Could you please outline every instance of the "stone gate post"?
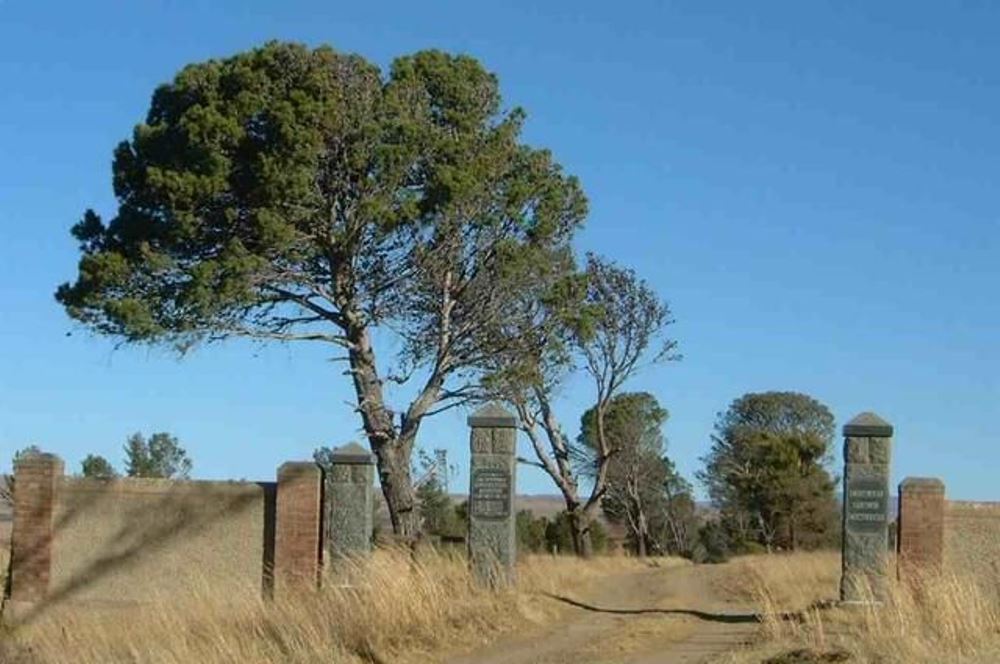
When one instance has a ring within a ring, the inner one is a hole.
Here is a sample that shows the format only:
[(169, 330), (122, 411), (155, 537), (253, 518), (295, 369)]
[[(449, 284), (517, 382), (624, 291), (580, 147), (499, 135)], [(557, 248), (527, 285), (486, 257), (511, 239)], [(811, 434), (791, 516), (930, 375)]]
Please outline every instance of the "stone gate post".
[(327, 477), (325, 531), (326, 546), (332, 565), (336, 565), (338, 559), (370, 554), (372, 544), (374, 509), (373, 485), (375, 457), (355, 441), (333, 450), (330, 460), (330, 471)]
[(840, 600), (848, 604), (860, 604), (883, 601), (886, 592), (888, 557), (888, 515), (889, 475), (893, 427), (874, 413), (866, 412), (855, 417), (843, 427), (844, 445), (842, 570)]
[(516, 418), (498, 405), (489, 404), (469, 417), (471, 454), (471, 471), (469, 505), (469, 525), (468, 548), (470, 563), (477, 578), (488, 585), (495, 586), (513, 583), (515, 579), (516, 547), (515, 518), (513, 504), (516, 488)]

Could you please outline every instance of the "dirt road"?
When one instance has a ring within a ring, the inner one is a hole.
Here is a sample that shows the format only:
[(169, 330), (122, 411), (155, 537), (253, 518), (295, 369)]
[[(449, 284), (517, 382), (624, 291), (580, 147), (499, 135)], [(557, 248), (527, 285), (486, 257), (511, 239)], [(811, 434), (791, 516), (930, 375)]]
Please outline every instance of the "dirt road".
[(713, 577), (725, 571), (721, 566), (683, 566), (667, 568), (656, 568), (607, 577), (593, 587), (577, 594), (570, 590), (560, 596), (546, 596), (546, 601), (554, 602), (565, 608), (556, 622), (537, 629), (505, 636), (485, 649), (446, 660), (447, 664), (689, 664), (707, 662), (745, 642), (752, 636), (757, 623), (750, 607), (733, 605), (719, 598), (713, 587)]

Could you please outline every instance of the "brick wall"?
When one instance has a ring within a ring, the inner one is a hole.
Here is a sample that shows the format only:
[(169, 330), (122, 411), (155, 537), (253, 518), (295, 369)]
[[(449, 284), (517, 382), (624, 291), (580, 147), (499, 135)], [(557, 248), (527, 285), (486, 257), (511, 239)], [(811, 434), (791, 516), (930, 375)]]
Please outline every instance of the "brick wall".
[(208, 593), (217, 598), (238, 600), (271, 595), (278, 579), (310, 577), (315, 582), (320, 563), (321, 472), (315, 464), (290, 463), (279, 468), (278, 482), (222, 482), (139, 479), (97, 480), (63, 476), (63, 461), (52, 455), (35, 455), (19, 461), (16, 470), (16, 501), (13, 524), (11, 594), (3, 618), (30, 617), (51, 605), (83, 602), (89, 605), (113, 606)]
[(962, 574), (982, 575), (984, 570), (993, 569), (1000, 546), (1000, 503), (957, 501), (948, 501), (945, 507), (945, 543), (944, 564), (947, 571)]

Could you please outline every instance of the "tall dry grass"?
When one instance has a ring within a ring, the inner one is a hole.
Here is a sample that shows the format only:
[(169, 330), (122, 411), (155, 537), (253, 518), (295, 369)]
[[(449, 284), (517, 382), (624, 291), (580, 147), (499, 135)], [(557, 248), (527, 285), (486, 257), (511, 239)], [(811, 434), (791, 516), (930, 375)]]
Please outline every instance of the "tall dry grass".
[(500, 633), (534, 621), (543, 622), (555, 608), (528, 591), (551, 591), (567, 587), (579, 588), (600, 576), (639, 568), (639, 563), (622, 557), (584, 561), (563, 557), (526, 557), (518, 567), (520, 590), (487, 591), (473, 580), (463, 557), (425, 551), (414, 561), (406, 551), (383, 550), (341, 575), (321, 591), (268, 601), (234, 601), (209, 595), (127, 609), (56, 608), (36, 622), (7, 635), (6, 653), (9, 660), (28, 663), (104, 664), (111, 662), (191, 663), (196, 662), (335, 662), (349, 664), (364, 662), (439, 662), (443, 651), (471, 648)]
[(4, 543), (0, 543), (0, 590), (6, 587), (6, 576), (8, 571), (9, 555), (9, 549)]
[[(843, 608), (836, 605), (840, 572), (840, 554), (826, 553), (760, 557), (737, 561), (725, 585), (728, 592), (741, 599), (753, 601), (762, 615), (762, 643), (731, 658), (733, 662), (760, 662), (777, 653), (800, 650), (816, 659), (787, 660), (804, 662), (841, 661), (825, 657), (850, 656), (850, 661), (917, 664), (1000, 661), (1000, 578), (994, 565), (982, 564), (969, 568), (948, 567), (940, 572), (926, 572), (903, 581), (890, 578), (888, 596), (883, 604), (859, 608)], [(995, 558), (994, 552), (983, 551), (978, 554), (963, 552), (962, 560), (980, 558), (985, 564)]]

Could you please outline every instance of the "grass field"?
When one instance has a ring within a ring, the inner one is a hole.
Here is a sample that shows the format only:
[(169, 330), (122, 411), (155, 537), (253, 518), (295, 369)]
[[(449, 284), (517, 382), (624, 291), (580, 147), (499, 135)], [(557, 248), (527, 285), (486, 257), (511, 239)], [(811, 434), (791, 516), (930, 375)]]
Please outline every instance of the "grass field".
[[(519, 589), (492, 593), (481, 588), (470, 578), (464, 558), (426, 551), (415, 562), (405, 551), (381, 550), (339, 585), (297, 597), (237, 604), (207, 595), (169, 604), (152, 604), (127, 610), (56, 612), (17, 633), (0, 633), (0, 661), (5, 664), (139, 662), (173, 663), (188, 662), (395, 662), (413, 664), (440, 661), (442, 652), (469, 649), (526, 625), (551, 623), (559, 608), (539, 598), (539, 593), (581, 589), (608, 575), (641, 568), (641, 562), (619, 556), (582, 561), (569, 557), (527, 556), (519, 564)], [(736, 602), (755, 605), (763, 618), (757, 642), (723, 660), (731, 664), (816, 664), (845, 661), (890, 664), (983, 664), (1000, 662), (1000, 520), (995, 512), (963, 505), (948, 509), (945, 570), (908, 584), (891, 580), (888, 601), (880, 609), (837, 609), (840, 557), (838, 551), (739, 558), (720, 570), (719, 591)], [(0, 547), (0, 584), (6, 568), (7, 550)]]
[(55, 610), (39, 621), (7, 636), (0, 644), (1, 662), (103, 664), (110, 662), (335, 662), (347, 664), (366, 662), (438, 662), (442, 651), (474, 647), (502, 632), (527, 624), (546, 622), (557, 608), (540, 600), (535, 593), (580, 586), (608, 574), (637, 568), (642, 564), (623, 557), (608, 557), (586, 562), (567, 557), (526, 557), (518, 567), (520, 587), (533, 593), (509, 590), (493, 594), (479, 587), (470, 576), (464, 558), (427, 552), (414, 561), (403, 551), (380, 551), (335, 587), (273, 602), (221, 603), (210, 597), (194, 597), (182, 604), (151, 605), (122, 610)]
[(963, 569), (951, 565), (942, 572), (927, 575), (909, 584), (891, 580), (888, 600), (882, 607), (858, 609), (835, 608), (840, 574), (840, 554), (822, 553), (763, 556), (738, 560), (724, 580), (725, 591), (733, 597), (754, 602), (763, 616), (760, 642), (726, 660), (734, 664), (767, 662), (773, 664), (819, 664), (823, 662), (878, 662), (886, 664), (993, 663), (1000, 661), (1000, 576), (997, 572), (996, 550), (962, 551), (962, 561), (979, 560), (985, 564)]

